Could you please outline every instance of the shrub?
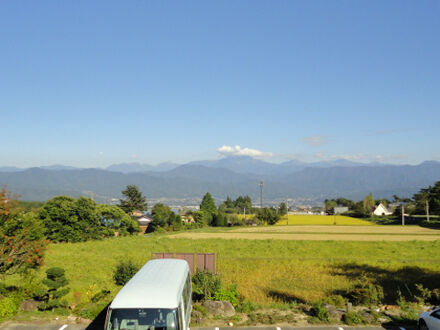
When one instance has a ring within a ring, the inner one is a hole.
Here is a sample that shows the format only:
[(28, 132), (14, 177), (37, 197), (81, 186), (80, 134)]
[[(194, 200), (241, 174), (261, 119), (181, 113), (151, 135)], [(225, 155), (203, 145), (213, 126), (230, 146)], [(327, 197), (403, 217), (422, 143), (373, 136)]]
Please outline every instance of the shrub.
[(43, 297), (43, 302), (37, 307), (41, 310), (53, 310), (54, 308), (65, 307), (67, 306), (67, 301), (59, 299), (64, 296), (68, 293), (70, 289), (65, 287), (70, 283), (65, 276), (65, 269), (58, 267), (53, 267), (46, 270), (46, 279), (42, 283), (49, 288), (46, 292)]
[(204, 300), (213, 300), (217, 292), (221, 290), (221, 280), (219, 276), (210, 272), (201, 271), (197, 271), (192, 277), (193, 287), (193, 299), (197, 301)]
[(0, 318), (7, 318), (12, 316), (16, 314), (18, 307), (14, 299), (9, 297), (2, 297), (4, 298), (0, 298)]
[(382, 286), (377, 284), (373, 284), (366, 276), (362, 276), (358, 283), (354, 288), (348, 295), (354, 304), (359, 305), (368, 305), (368, 306), (380, 304), (384, 298), (384, 292)]
[(366, 319), (361, 315), (354, 311), (349, 311), (342, 316), (342, 320), (345, 324), (350, 325), (355, 325), (364, 324), (368, 323)]
[(128, 261), (122, 261), (117, 265), (115, 270), (114, 273), (113, 278), (116, 284), (122, 286), (126, 284), (137, 272), (139, 268), (135, 263), (130, 260), (126, 260)]
[(240, 302), (240, 296), (237, 290), (237, 286), (236, 285), (232, 285), (227, 288), (228, 289), (223, 289), (221, 288), (217, 291), (214, 294), (214, 299), (220, 301), (227, 301), (231, 303), (234, 307), (238, 306)]
[(333, 305), (337, 307), (344, 307), (346, 303), (346, 302), (345, 298), (340, 295), (331, 295), (331, 296), (324, 298), (323, 301), (325, 303)]
[(322, 322), (330, 322), (330, 315), (328, 311), (321, 302), (319, 303), (315, 303), (312, 308), (312, 315)]

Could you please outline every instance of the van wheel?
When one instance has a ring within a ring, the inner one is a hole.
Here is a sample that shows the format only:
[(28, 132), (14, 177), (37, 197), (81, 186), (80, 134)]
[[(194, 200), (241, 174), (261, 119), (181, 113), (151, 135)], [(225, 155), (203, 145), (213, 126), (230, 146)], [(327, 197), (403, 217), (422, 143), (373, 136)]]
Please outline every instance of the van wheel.
[(421, 330), (429, 330), (429, 329), (426, 323), (422, 318), (419, 322), (418, 329)]

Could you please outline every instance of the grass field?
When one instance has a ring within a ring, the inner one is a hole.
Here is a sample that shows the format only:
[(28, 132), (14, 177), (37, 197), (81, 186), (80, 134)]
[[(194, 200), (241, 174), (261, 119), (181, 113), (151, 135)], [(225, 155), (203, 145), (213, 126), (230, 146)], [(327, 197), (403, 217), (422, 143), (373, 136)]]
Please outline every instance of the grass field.
[(336, 226), (311, 225), (307, 226), (286, 226), (241, 227), (237, 229), (230, 229), (226, 231), (219, 229), (215, 231), (203, 232), (184, 232), (172, 235), (169, 237), (199, 239), (215, 239), (219, 238), (226, 239), (237, 239), (260, 240), (270, 239), (287, 240), (327, 240), (350, 241), (401, 241), (422, 240), (427, 241), (440, 240), (440, 230), (425, 228), (417, 226)]
[(332, 225), (337, 224), (335, 225), (365, 226), (369, 226), (376, 225), (371, 222), (355, 218), (344, 216), (338, 215), (334, 216), (318, 215), (288, 215), (288, 217), (284, 215), (276, 225)]
[[(349, 241), (287, 240), (273, 239), (237, 239), (227, 240), (222, 238), (210, 239), (200, 238), (207, 234), (216, 234), (216, 230), (203, 231), (191, 233), (201, 239), (173, 237), (169, 235), (157, 235), (115, 238), (81, 243), (51, 244), (47, 253), (45, 267), (60, 266), (66, 269), (66, 274), (70, 281), (71, 291), (68, 298), (71, 303), (77, 303), (81, 300), (86, 300), (102, 289), (110, 290), (112, 297), (119, 289), (113, 282), (112, 277), (114, 268), (119, 261), (131, 259), (141, 265), (151, 258), (153, 252), (215, 252), (217, 256), (217, 268), (225, 284), (237, 284), (239, 292), (247, 299), (265, 305), (277, 302), (287, 302), (293, 300), (311, 302), (349, 289), (355, 285), (364, 275), (387, 288), (388, 299), (392, 301), (397, 290), (407, 287), (412, 289), (414, 283), (422, 283), (428, 287), (440, 282), (440, 240), (430, 241), (413, 240), (404, 242), (378, 241), (371, 242)], [(260, 237), (268, 230), (282, 231), (283, 227), (288, 233), (268, 233), (274, 236), (279, 235), (290, 235), (289, 230), (300, 228), (304, 231), (311, 230), (311, 235), (326, 235), (334, 230), (335, 226), (308, 226), (302, 227), (281, 226), (273, 227), (242, 228), (228, 231), (217, 229), (217, 234), (225, 235), (248, 234)], [(426, 229), (417, 227), (401, 229), (375, 226), (363, 228), (370, 230), (377, 228), (379, 234), (391, 235), (388, 231), (400, 230), (402, 235), (410, 233), (421, 240), (426, 236), (436, 236)], [(336, 227), (345, 230), (355, 230), (356, 226), (350, 227)], [(261, 232), (239, 232), (253, 229)], [(321, 230), (320, 234), (313, 233), (317, 228)], [(44, 269), (38, 274), (42, 277)]]

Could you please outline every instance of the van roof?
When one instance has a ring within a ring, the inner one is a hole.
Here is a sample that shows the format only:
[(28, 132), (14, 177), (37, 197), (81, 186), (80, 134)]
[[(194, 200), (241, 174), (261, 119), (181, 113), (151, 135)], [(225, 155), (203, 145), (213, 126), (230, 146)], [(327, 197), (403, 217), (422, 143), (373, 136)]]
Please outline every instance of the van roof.
[(114, 309), (119, 308), (177, 308), (180, 300), (180, 296), (188, 273), (189, 276), (189, 267), (186, 261), (175, 259), (156, 259), (148, 262), (144, 265), (124, 287), (120, 290), (111, 303), (110, 308)]

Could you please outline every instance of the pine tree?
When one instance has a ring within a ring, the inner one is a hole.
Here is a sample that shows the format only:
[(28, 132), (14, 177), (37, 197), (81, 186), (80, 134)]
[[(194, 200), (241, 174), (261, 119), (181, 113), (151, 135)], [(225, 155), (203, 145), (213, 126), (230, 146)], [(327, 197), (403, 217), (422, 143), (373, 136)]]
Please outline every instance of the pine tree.
[(136, 211), (143, 211), (147, 210), (148, 205), (146, 199), (139, 190), (136, 185), (128, 185), (125, 190), (122, 191), (122, 195), (124, 195), (126, 199), (120, 199), (120, 203), (118, 206), (122, 209), (127, 213), (130, 214)]
[(46, 275), (47, 279), (43, 280), (43, 284), (48, 287), (47, 291), (44, 298), (44, 302), (37, 307), (41, 310), (51, 310), (58, 307), (66, 307), (68, 303), (64, 300), (59, 300), (69, 292), (69, 288), (66, 288), (69, 282), (66, 278), (64, 269), (59, 267), (53, 267), (46, 270)]
[(218, 211), (215, 203), (210, 193), (208, 191), (204, 196), (200, 205), (200, 210), (203, 211), (206, 218), (207, 223), (210, 224), (213, 219), (214, 216), (217, 215)]

